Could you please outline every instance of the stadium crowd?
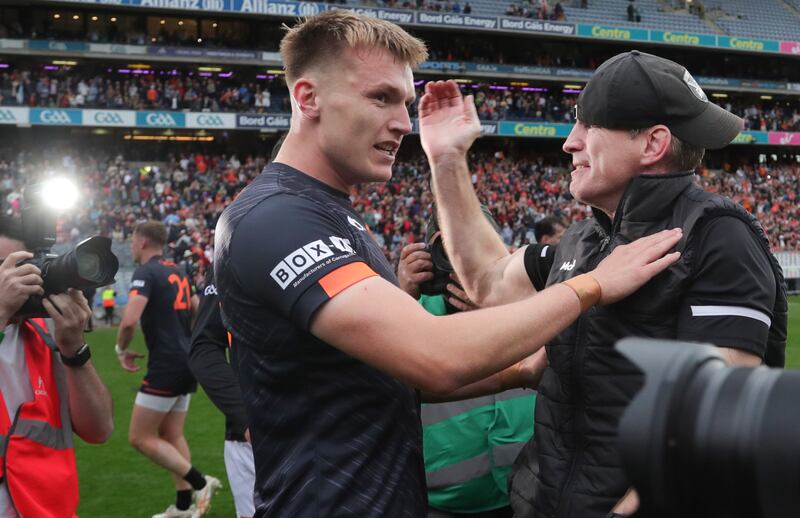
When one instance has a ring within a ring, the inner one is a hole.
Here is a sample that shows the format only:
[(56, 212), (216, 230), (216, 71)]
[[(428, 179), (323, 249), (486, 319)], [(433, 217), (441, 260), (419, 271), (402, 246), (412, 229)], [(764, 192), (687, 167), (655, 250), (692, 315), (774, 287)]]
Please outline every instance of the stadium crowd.
[[(145, 71), (125, 70), (125, 72), (87, 73), (65, 69), (52, 70), (36, 69), (4, 70), (0, 76), (0, 105), (11, 106), (24, 105), (69, 108), (150, 109), (225, 112), (289, 112), (289, 101), (283, 77), (273, 75), (244, 79), (225, 72), (214, 76), (211, 72)], [(553, 88), (479, 84), (464, 84), (463, 90), (474, 94), (480, 118), (486, 120), (526, 120), (556, 122), (572, 122), (577, 90), (561, 92)], [(754, 100), (744, 98), (721, 102), (724, 107), (745, 119), (746, 129), (766, 131), (800, 131), (800, 102)], [(421, 83), (417, 88), (417, 98), (421, 97), (424, 88)], [(412, 116), (416, 116), (416, 102), (412, 107)]]
[(211, 72), (200, 72), (182, 76), (166, 71), (167, 76), (144, 73), (137, 74), (126, 68), (126, 73), (78, 74), (61, 70), (8, 70), (0, 75), (0, 104), (8, 106), (21, 105), (69, 108), (150, 109), (208, 111), (262, 111), (289, 112), (289, 101), (284, 81), (276, 76), (264, 76), (248, 81), (226, 77), (213, 77)]
[[(148, 219), (162, 220), (168, 227), (171, 254), (199, 282), (213, 255), (213, 230), (222, 211), (245, 186), (262, 170), (268, 158), (262, 156), (211, 155), (197, 154), (172, 155), (150, 166), (128, 163), (123, 156), (108, 156), (101, 153), (80, 153), (75, 150), (37, 154), (7, 150), (0, 154), (0, 194), (4, 211), (13, 213), (21, 211), (21, 192), (25, 184), (34, 182), (55, 171), (78, 180), (84, 202), (78, 210), (65, 216), (59, 223), (59, 240), (73, 243), (95, 233), (110, 236), (116, 241), (128, 240), (136, 223)], [(547, 215), (569, 223), (591, 217), (588, 207), (575, 201), (569, 193), (568, 163), (546, 163), (543, 159), (526, 157), (509, 158), (499, 151), (494, 153), (475, 153), (472, 158), (472, 180), (481, 199), (489, 207), (500, 227), (503, 240), (510, 249), (534, 241), (533, 226)], [(726, 166), (722, 171), (699, 170), (698, 182), (707, 189), (727, 195), (756, 215), (767, 230), (774, 250), (800, 250), (800, 206), (796, 203), (800, 189), (800, 164), (767, 166), (761, 165)], [(352, 193), (354, 204), (391, 261), (396, 264), (402, 245), (421, 240), (431, 213), (432, 200), (428, 183), (429, 169), (422, 157), (398, 161), (392, 180), (385, 184), (364, 184)]]

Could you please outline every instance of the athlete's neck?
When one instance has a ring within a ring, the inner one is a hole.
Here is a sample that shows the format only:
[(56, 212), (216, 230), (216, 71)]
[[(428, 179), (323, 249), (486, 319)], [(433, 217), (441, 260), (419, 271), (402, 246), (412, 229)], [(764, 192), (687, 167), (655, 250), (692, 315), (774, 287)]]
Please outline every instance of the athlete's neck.
[(351, 187), (330, 163), (319, 148), (315, 144), (310, 145), (304, 141), (312, 141), (290, 131), (274, 161), (287, 165), (332, 187), (349, 195)]
[(152, 249), (144, 249), (142, 253), (140, 260), (140, 264), (144, 264), (154, 257), (162, 255), (163, 251), (159, 249), (160, 250)]

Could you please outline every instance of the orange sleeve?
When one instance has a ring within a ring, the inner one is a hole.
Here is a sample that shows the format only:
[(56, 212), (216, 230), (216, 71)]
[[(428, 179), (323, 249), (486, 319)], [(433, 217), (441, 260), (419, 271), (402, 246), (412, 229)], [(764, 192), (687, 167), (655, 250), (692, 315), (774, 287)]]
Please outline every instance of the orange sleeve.
[(327, 295), (331, 298), (350, 286), (366, 278), (379, 275), (375, 271), (370, 268), (365, 262), (355, 262), (343, 266), (329, 273), (320, 279), (319, 283)]

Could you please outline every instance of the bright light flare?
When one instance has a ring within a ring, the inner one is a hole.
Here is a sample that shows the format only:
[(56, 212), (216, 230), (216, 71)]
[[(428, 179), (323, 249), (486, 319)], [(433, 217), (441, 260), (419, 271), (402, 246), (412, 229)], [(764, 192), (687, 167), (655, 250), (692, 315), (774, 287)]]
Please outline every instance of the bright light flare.
[(79, 197), (79, 193), (75, 184), (66, 178), (52, 178), (43, 183), (41, 194), (42, 201), (46, 207), (58, 210), (67, 210), (73, 208), (76, 204)]

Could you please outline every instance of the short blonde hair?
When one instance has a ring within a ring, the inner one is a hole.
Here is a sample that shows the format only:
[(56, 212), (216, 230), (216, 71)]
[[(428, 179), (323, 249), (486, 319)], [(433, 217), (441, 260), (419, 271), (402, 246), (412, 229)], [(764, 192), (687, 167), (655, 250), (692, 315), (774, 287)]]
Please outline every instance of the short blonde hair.
[(427, 59), (428, 53), (424, 43), (395, 24), (344, 10), (332, 10), (305, 19), (287, 31), (280, 44), (280, 50), (288, 82), (293, 82), (313, 67), (333, 61), (344, 47), (370, 49), (374, 48), (385, 49), (398, 59), (412, 67)]
[(151, 220), (137, 224), (134, 229), (134, 234), (138, 235), (145, 238), (157, 246), (163, 246), (167, 243), (168, 233), (165, 225), (158, 221)]

